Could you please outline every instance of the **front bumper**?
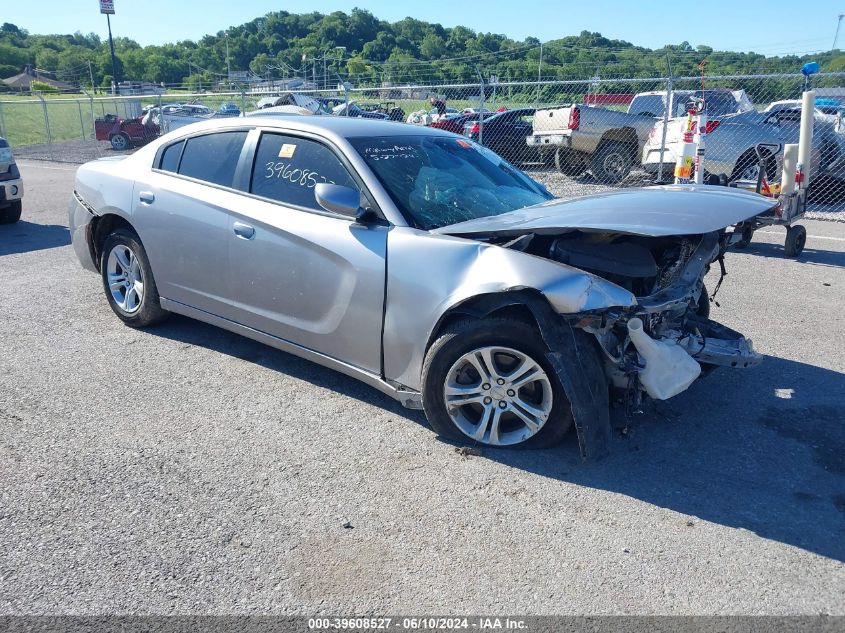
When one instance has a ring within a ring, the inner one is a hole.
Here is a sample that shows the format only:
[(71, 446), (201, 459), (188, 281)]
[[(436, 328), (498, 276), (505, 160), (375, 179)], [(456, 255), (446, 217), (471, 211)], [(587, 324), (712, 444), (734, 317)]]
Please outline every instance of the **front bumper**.
[(20, 200), (23, 196), (24, 189), (22, 180), (20, 178), (16, 179), (10, 180), (0, 182), (0, 207), (4, 207), (15, 201)]

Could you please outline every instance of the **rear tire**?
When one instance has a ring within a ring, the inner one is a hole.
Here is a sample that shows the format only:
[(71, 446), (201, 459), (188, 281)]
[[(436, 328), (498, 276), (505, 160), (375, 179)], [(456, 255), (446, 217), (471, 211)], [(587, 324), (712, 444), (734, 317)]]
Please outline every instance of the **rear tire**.
[(563, 148), (558, 148), (554, 154), (554, 162), (557, 169), (563, 174), (568, 177), (575, 178), (583, 174), (587, 168), (586, 159), (582, 153)]
[[(548, 349), (536, 329), (521, 321), (501, 318), (458, 321), (445, 329), (428, 350), (423, 367), (423, 404), (428, 421), (436, 433), (453, 440), (501, 448), (547, 448), (560, 442), (572, 424), (571, 407), (556, 374), (545, 358)], [(452, 397), (447, 405), (447, 389)]]
[(134, 328), (143, 328), (164, 320), (170, 314), (161, 308), (159, 295), (146, 253), (137, 235), (126, 228), (118, 228), (106, 238), (102, 250), (100, 268), (105, 294), (110, 306), (117, 316), (127, 325)]
[(17, 200), (12, 202), (9, 206), (0, 210), (0, 224), (13, 224), (20, 220), (22, 212), (22, 200)]
[(606, 141), (601, 143), (591, 159), (591, 170), (596, 179), (603, 184), (618, 185), (629, 175), (633, 165), (633, 158), (631, 149), (627, 144), (616, 141)]
[(130, 148), (130, 144), (129, 137), (124, 133), (121, 132), (113, 135), (110, 140), (112, 147), (115, 151), (124, 151)]
[(788, 228), (784, 248), (784, 252), (787, 257), (798, 257), (802, 252), (806, 242), (806, 230), (804, 226), (800, 225), (796, 225)]

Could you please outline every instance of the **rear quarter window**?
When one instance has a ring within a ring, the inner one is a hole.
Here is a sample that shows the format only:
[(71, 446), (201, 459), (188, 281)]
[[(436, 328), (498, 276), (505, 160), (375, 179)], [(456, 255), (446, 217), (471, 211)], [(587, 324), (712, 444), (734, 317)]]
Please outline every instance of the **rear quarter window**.
[(177, 172), (182, 151), (185, 141), (183, 140), (168, 146), (162, 153), (159, 165), (160, 170), (172, 172)]
[(209, 134), (187, 139), (178, 171), (179, 174), (222, 186), (231, 187), (243, 144), (247, 135), (247, 131), (232, 131)]

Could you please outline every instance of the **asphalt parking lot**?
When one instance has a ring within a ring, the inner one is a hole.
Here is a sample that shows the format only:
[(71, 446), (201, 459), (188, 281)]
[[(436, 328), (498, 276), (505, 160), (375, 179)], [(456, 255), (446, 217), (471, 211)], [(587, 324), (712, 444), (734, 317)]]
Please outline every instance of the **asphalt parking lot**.
[(761, 230), (748, 250), (729, 253), (728, 271), (712, 316), (751, 337), (766, 359), (756, 370), (715, 372), (679, 396), (627, 421), (619, 414), (610, 458), (582, 465), (573, 436), (552, 451), (486, 451), (480, 456), (464, 456), (432, 434), (420, 413), (405, 410), (383, 395), (339, 374), (209, 326), (176, 317), (146, 332), (128, 329), (109, 311), (98, 276), (82, 271), (69, 245), (66, 212), (74, 165), (21, 161), (26, 190), (22, 222), (0, 228), (0, 574), (0, 614), (180, 613), (367, 614), (391, 613), (650, 614), (845, 614), (845, 223), (807, 220), (808, 247), (797, 261), (782, 258), (784, 230)]

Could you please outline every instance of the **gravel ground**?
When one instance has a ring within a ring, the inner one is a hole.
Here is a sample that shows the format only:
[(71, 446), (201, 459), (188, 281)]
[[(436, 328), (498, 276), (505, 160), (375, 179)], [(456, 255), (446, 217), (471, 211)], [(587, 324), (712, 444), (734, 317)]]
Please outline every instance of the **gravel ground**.
[(613, 438), (611, 457), (597, 464), (580, 464), (574, 437), (556, 449), (536, 452), (491, 450), (465, 458), (433, 435), (421, 417), (351, 379), (229, 333), (179, 317), (148, 331), (129, 330), (109, 311), (98, 277), (81, 270), (68, 243), (65, 212), (74, 172), (66, 165), (21, 161), (27, 191), (22, 222), (0, 228), (0, 614), (222, 613), (318, 614), (414, 613), (631, 614), (845, 614), (845, 359), (844, 355), (845, 224), (808, 221), (808, 247), (797, 261), (782, 258), (782, 229), (759, 231), (750, 249), (727, 256), (729, 272), (713, 316), (750, 336), (767, 358), (756, 370), (716, 372), (674, 399), (638, 416)]

